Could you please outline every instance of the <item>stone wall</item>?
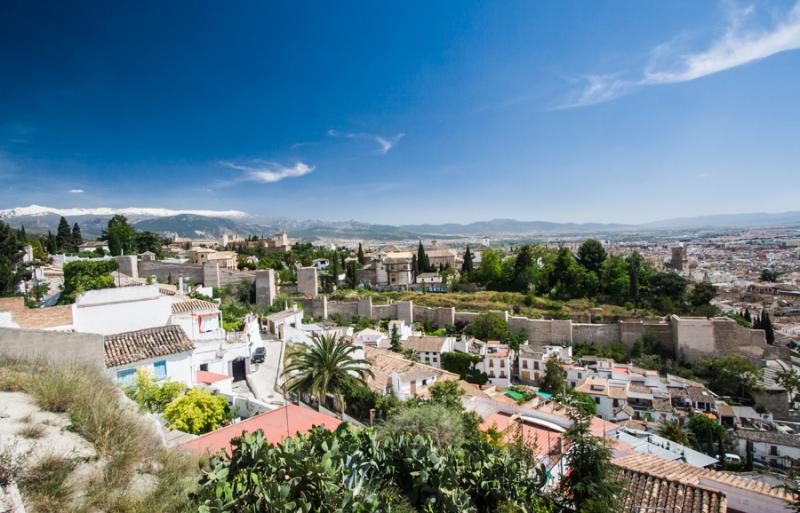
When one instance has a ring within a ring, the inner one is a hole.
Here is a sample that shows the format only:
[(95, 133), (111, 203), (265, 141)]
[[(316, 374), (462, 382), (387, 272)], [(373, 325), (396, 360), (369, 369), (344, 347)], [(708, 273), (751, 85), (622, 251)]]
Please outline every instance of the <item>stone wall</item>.
[(298, 293), (302, 294), (305, 298), (313, 299), (317, 297), (318, 293), (318, 275), (316, 267), (302, 267), (297, 269), (297, 287)]
[(139, 276), (143, 278), (151, 276), (155, 276), (159, 282), (177, 284), (180, 277), (184, 277), (184, 281), (188, 280), (193, 284), (199, 284), (204, 283), (204, 276), (203, 267), (199, 265), (167, 263), (156, 261), (139, 261), (138, 266)]
[[(744, 328), (727, 318), (680, 318), (674, 315), (668, 320), (621, 320), (615, 323), (602, 324), (577, 323), (570, 320), (551, 320), (533, 319), (517, 316), (509, 316), (507, 312), (497, 312), (505, 318), (511, 330), (524, 330), (530, 343), (534, 345), (582, 343), (604, 345), (619, 341), (629, 347), (649, 333), (654, 336), (662, 348), (683, 359), (691, 361), (701, 357), (710, 357), (729, 354), (739, 354), (756, 360), (769, 357), (788, 358), (783, 349), (766, 345), (763, 331)], [(300, 300), (306, 312), (316, 318), (326, 318), (324, 314), (338, 314), (347, 319), (356, 315), (373, 319), (400, 319), (408, 324), (429, 320), (437, 327), (459, 324), (469, 324), (480, 314), (473, 312), (460, 312), (451, 307), (434, 308), (417, 305), (410, 301), (403, 301), (382, 305), (372, 305), (372, 298), (362, 298), (358, 301), (326, 302), (324, 296), (315, 300)]]
[(257, 270), (255, 276), (256, 298), (256, 305), (262, 308), (267, 308), (273, 305), (276, 295), (276, 274), (273, 269)]
[(0, 354), (11, 357), (22, 358), (40, 358), (53, 363), (76, 362), (94, 364), (105, 368), (104, 336), (96, 334), (75, 333), (40, 330), (27, 330), (11, 328), (0, 328)]

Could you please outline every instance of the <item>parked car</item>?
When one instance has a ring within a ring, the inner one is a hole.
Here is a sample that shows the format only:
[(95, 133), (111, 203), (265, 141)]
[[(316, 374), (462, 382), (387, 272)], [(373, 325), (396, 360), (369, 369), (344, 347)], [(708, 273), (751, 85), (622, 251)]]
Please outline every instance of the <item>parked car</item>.
[(265, 347), (256, 347), (251, 356), (251, 363), (262, 363), (265, 361), (266, 351)]

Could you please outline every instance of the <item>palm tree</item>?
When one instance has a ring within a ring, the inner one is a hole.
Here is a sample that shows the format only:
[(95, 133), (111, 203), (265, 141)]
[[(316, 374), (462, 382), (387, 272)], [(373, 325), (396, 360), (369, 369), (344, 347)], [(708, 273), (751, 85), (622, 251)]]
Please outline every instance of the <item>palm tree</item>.
[(344, 392), (348, 384), (355, 380), (363, 383), (367, 376), (374, 377), (368, 360), (354, 357), (358, 348), (337, 339), (335, 334), (314, 334), (311, 345), (305, 346), (299, 351), (290, 355), (288, 363), (283, 373), (287, 378), (286, 389), (301, 394), (308, 394), (317, 400), (319, 410), (328, 394), (334, 395), (340, 401), (342, 417), (346, 408)]
[(681, 445), (687, 445), (689, 442), (687, 434), (680, 425), (677, 420), (665, 420), (660, 424), (658, 434), (661, 436)]

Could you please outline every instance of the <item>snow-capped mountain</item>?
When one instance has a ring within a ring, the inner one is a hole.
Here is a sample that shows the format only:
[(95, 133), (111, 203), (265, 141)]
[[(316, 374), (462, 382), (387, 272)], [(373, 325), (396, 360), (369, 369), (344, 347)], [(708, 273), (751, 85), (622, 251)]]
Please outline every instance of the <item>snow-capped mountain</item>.
[(29, 205), (29, 206), (0, 210), (0, 218), (31, 217), (54, 215), (67, 217), (86, 216), (112, 216), (118, 214), (127, 216), (143, 218), (148, 217), (166, 217), (185, 214), (236, 219), (248, 218), (248, 213), (236, 210), (200, 210), (132, 207), (126, 208), (111, 208), (107, 207), (89, 208), (55, 208), (37, 205)]

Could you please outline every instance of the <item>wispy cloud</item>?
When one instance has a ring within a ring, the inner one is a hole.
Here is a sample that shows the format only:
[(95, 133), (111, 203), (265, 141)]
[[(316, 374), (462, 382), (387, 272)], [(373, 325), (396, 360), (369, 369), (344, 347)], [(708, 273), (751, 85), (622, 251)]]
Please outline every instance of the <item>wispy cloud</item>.
[(360, 132), (343, 132), (331, 129), (327, 131), (327, 135), (331, 137), (352, 139), (371, 140), (379, 146), (378, 152), (381, 154), (386, 154), (406, 135), (402, 132), (390, 137), (386, 137), (375, 134)]
[(259, 160), (252, 160), (246, 164), (242, 164), (225, 161), (221, 161), (220, 165), (233, 169), (245, 172), (245, 179), (247, 180), (268, 183), (274, 183), (282, 180), (286, 178), (300, 177), (311, 173), (315, 168), (303, 162), (298, 162), (291, 166), (281, 165), (275, 162)]
[(84, 190), (75, 188), (76, 189), (70, 189), (68, 192), (72, 194), (80, 194), (84, 193)]
[(786, 12), (769, 28), (747, 24), (755, 10), (753, 6), (742, 8), (731, 7), (728, 12), (729, 18), (724, 35), (715, 41), (706, 49), (702, 51), (683, 53), (674, 52), (672, 43), (664, 43), (651, 51), (649, 63), (640, 75), (631, 77), (620, 73), (588, 76), (584, 80), (584, 86), (557, 107), (561, 109), (579, 107), (610, 101), (645, 86), (680, 83), (690, 81), (763, 59), (782, 52), (800, 49), (800, 0)]

